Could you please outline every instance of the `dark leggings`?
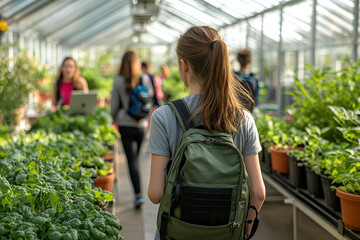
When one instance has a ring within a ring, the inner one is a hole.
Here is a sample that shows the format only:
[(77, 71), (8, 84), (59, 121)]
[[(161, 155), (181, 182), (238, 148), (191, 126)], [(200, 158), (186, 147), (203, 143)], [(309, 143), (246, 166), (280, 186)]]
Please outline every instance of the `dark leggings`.
[(138, 157), (139, 153), (142, 143), (144, 136), (144, 128), (126, 127), (119, 127), (119, 131), (121, 136), (121, 139), (127, 160), (128, 164), (128, 168), (135, 194), (141, 193), (140, 180)]

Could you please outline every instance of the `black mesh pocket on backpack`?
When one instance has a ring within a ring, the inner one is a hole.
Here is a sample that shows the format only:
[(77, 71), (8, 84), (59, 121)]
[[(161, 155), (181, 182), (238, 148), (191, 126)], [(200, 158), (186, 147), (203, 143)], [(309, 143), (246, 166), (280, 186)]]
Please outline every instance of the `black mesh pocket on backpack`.
[(209, 226), (215, 226), (227, 224), (229, 221), (231, 206), (232, 192), (232, 188), (207, 188), (203, 187), (183, 186), (182, 190), (182, 194), (180, 206), (180, 219), (183, 221), (194, 224)]

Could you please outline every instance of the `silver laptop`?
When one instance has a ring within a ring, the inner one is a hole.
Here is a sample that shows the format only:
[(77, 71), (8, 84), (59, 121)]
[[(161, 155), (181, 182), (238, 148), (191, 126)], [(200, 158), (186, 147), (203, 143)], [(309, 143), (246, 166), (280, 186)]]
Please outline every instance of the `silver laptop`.
[(69, 114), (73, 115), (76, 114), (92, 114), (94, 113), (94, 109), (96, 105), (97, 101), (97, 91), (90, 91), (86, 93), (83, 91), (72, 91), (71, 96), (69, 112)]

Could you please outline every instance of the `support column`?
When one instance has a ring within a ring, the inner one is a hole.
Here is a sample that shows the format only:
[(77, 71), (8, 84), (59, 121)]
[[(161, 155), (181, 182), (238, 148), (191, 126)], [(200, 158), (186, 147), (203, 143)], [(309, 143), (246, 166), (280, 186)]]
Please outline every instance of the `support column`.
[(245, 43), (245, 47), (248, 48), (249, 46), (249, 41), (250, 29), (250, 25), (248, 21), (246, 21), (246, 37), (245, 41), (246, 39)]
[(310, 56), (311, 56), (310, 60), (310, 64), (313, 66), (315, 66), (315, 59), (316, 41), (316, 32), (317, 16), (316, 18), (317, 12), (317, 0), (313, 0), (312, 13), (311, 31), (311, 43), (310, 50), (311, 48)]
[(38, 38), (37, 35), (34, 39), (34, 50), (36, 59), (37, 59), (41, 62), (40, 46), (40, 43)]
[(355, 0), (354, 5), (354, 25), (353, 23), (354, 28), (354, 32), (353, 47), (353, 58), (354, 62), (357, 62), (358, 58), (358, 38), (359, 32), (358, 34), (359, 22), (359, 0)]
[(296, 205), (294, 203), (293, 208), (293, 240), (297, 240), (298, 238), (298, 217)]
[(19, 35), (19, 45), (20, 51), (24, 50), (25, 48), (25, 38), (24, 33), (20, 32)]
[(279, 33), (278, 53), (278, 60), (277, 77), (278, 75), (277, 84), (277, 94), (278, 116), (280, 119), (282, 116), (282, 88), (281, 84), (282, 76), (283, 75), (282, 72), (283, 67), (282, 66), (283, 61), (282, 44), (282, 33), (283, 13), (283, 8), (280, 9), (280, 14)]
[(262, 14), (261, 17), (261, 31), (260, 48), (260, 60), (259, 58), (260, 76), (263, 80), (264, 78), (264, 47), (264, 14)]
[(27, 45), (28, 53), (28, 57), (32, 58), (34, 55), (34, 42), (33, 37), (34, 36), (30, 35), (28, 37), (28, 47)]

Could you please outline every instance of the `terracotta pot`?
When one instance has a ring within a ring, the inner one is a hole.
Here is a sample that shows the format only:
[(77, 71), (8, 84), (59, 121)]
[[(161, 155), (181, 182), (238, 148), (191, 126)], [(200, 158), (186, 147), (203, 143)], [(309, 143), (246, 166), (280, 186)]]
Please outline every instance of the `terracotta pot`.
[(36, 121), (37, 119), (37, 117), (35, 116), (31, 117), (28, 117), (29, 122), (32, 123)]
[(105, 100), (105, 105), (110, 105), (111, 99), (110, 97), (106, 97)]
[(289, 174), (289, 161), (287, 153), (290, 150), (288, 149), (284, 150), (282, 149), (278, 149), (271, 145), (270, 150), (271, 157), (272, 169), (278, 173)]
[(39, 91), (38, 94), (38, 104), (41, 105), (46, 101), (50, 99), (51, 99), (51, 93)]
[(114, 152), (111, 150), (109, 150), (107, 155), (101, 157), (104, 159), (104, 160), (108, 162), (112, 162), (114, 157)]
[(96, 187), (100, 187), (102, 190), (106, 190), (110, 192), (114, 191), (113, 190), (114, 174), (112, 173), (106, 176), (102, 176), (97, 178), (94, 183), (94, 184)]
[(358, 195), (347, 193), (337, 189), (336, 191), (336, 195), (340, 198), (341, 209), (342, 219), (344, 223), (345, 226), (353, 230), (360, 231), (360, 195)]
[(105, 105), (105, 99), (103, 98), (98, 98), (97, 101), (97, 106), (102, 107), (106, 106)]

